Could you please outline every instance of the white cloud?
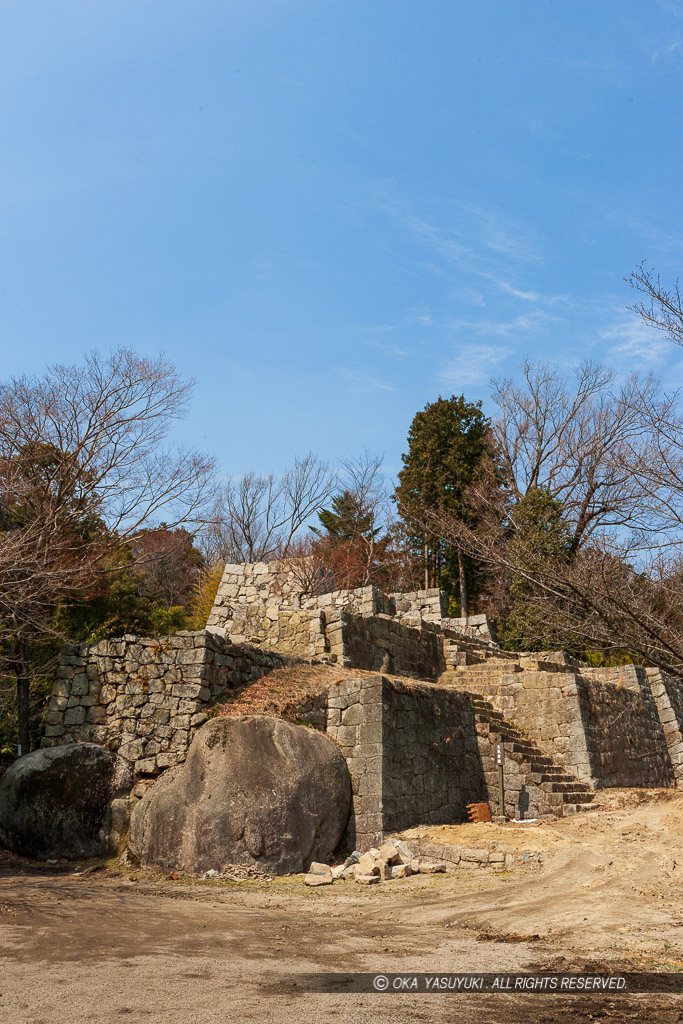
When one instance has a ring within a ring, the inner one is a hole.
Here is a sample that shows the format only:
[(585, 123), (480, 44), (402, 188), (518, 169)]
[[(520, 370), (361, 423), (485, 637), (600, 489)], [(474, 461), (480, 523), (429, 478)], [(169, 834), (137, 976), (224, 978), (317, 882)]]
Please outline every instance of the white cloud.
[(393, 392), (398, 389), (386, 381), (379, 378), (366, 371), (347, 368), (343, 368), (339, 371), (347, 379), (350, 385), (350, 390), (357, 393), (384, 392)]
[(438, 375), (439, 383), (455, 392), (467, 385), (471, 386), (486, 383), (497, 366), (513, 354), (513, 349), (503, 346), (470, 343), (462, 346), (455, 356), (441, 369)]
[(627, 364), (630, 370), (637, 370), (644, 367), (653, 368), (660, 366), (676, 352), (675, 347), (664, 335), (634, 316), (620, 315), (616, 320), (599, 331), (599, 345), (605, 348), (606, 354), (613, 363)]
[(469, 332), (471, 334), (500, 337), (505, 337), (515, 334), (536, 332), (544, 329), (561, 318), (550, 314), (543, 310), (537, 309), (527, 314), (523, 314), (506, 321), (482, 320), (456, 320), (450, 321), (449, 326), (452, 330)]
[(501, 290), (517, 298), (533, 302), (538, 302), (540, 298), (539, 293), (531, 291), (524, 291), (516, 288), (507, 282), (502, 280), (499, 280), (495, 282)]

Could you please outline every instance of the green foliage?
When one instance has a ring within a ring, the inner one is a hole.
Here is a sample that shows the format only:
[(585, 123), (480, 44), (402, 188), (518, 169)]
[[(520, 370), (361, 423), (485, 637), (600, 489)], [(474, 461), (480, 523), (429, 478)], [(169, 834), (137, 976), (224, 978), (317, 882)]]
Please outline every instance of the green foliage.
[[(468, 489), (486, 473), (490, 473), (492, 450), (489, 421), (481, 409), (481, 402), (469, 403), (463, 395), (430, 403), (414, 416), (408, 435), (408, 452), (402, 455), (403, 466), (395, 496), (410, 539), (416, 553), (426, 564), (430, 585), (442, 587), (452, 601), (459, 592), (459, 571), (457, 549), (423, 526), (425, 509), (430, 514), (461, 520), (472, 526), (476, 523), (476, 513), (468, 499)], [(476, 589), (477, 570), (470, 560), (464, 559), (465, 575), (470, 588)]]
[(567, 560), (571, 553), (571, 529), (564, 520), (562, 503), (542, 487), (530, 491), (519, 501), (512, 514), (512, 533), (509, 545), (510, 562), (519, 567), (520, 572), (512, 572), (510, 591), (510, 608), (499, 633), (500, 644), (507, 650), (540, 651), (557, 645), (559, 639), (550, 629), (541, 591), (530, 584), (522, 570), (539, 570)]
[(152, 609), (151, 617), (154, 635), (170, 635), (180, 630), (188, 628), (187, 613), (183, 606), (176, 605), (169, 608), (165, 608), (157, 606)]
[[(323, 529), (327, 535), (341, 541), (352, 540), (359, 537), (371, 538), (380, 531), (373, 529), (373, 516), (372, 511), (365, 508), (357, 496), (347, 490), (340, 495), (333, 497), (331, 503), (331, 509), (324, 509), (318, 513), (318, 518)], [(312, 528), (315, 533), (320, 534), (320, 530)]]
[[(408, 452), (402, 456), (403, 469), (399, 474), (400, 483), (396, 491), (399, 506), (404, 509), (410, 522), (412, 509), (423, 505), (427, 508), (460, 516), (467, 513), (464, 497), (465, 489), (474, 481), (479, 467), (488, 450), (490, 423), (482, 412), (481, 402), (468, 403), (463, 396), (447, 399), (440, 398), (415, 415), (408, 433)], [(422, 530), (418, 527), (415, 532), (422, 537)]]

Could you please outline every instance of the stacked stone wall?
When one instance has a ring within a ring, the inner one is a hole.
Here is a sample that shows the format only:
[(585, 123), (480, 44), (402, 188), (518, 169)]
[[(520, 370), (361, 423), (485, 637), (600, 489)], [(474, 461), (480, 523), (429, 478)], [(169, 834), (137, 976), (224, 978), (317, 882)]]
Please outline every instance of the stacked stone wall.
[(389, 594), (388, 597), (393, 600), (397, 615), (417, 614), (426, 619), (439, 620), (446, 617), (448, 601), (444, 593), (438, 589), (430, 589), (411, 592)]
[(136, 775), (153, 775), (184, 760), (187, 750), (195, 732), (207, 719), (207, 711), (214, 702), (234, 689), (256, 679), (279, 665), (291, 664), (291, 660), (277, 654), (241, 647), (207, 631), (179, 633), (165, 638), (140, 638), (132, 636), (67, 649), (61, 660), (49, 705), (43, 747), (80, 742), (96, 743), (115, 751), (133, 763)]
[[(495, 741), (475, 720), (475, 708), (466, 694), (427, 683), (409, 683), (378, 677), (344, 680), (330, 687), (328, 696), (327, 731), (344, 753), (352, 779), (353, 801), (347, 836), (348, 845), (363, 850), (379, 843), (385, 834), (418, 825), (455, 823), (467, 820), (466, 804), (487, 801), (495, 810), (498, 794), (498, 772), (495, 760)], [(504, 770), (507, 815), (533, 817), (556, 812), (556, 797), (513, 750), (513, 744), (508, 744)]]
[[(331, 590), (307, 596), (302, 591), (301, 575), (284, 562), (226, 565), (207, 625), (236, 642), (303, 657), (324, 658), (372, 670), (386, 670), (420, 678), (435, 679), (445, 668), (444, 651), (457, 636), (478, 638), (490, 642), (492, 637), (490, 626), (485, 616), (456, 619), (442, 618), (447, 609), (445, 595), (437, 589), (417, 591), (404, 594), (385, 594), (373, 585), (350, 590)], [(329, 587), (330, 579), (322, 581)]]
[(645, 672), (632, 666), (609, 669), (582, 670), (580, 675), (561, 666), (547, 666), (548, 670), (516, 667), (516, 671), (502, 672), (492, 662), (458, 671), (454, 678), (455, 685), (482, 695), (560, 765), (581, 780), (595, 787), (635, 786), (652, 787), (673, 785), (674, 776), (666, 739)]
[(677, 786), (683, 787), (683, 684), (680, 679), (675, 678), (657, 669), (647, 669), (646, 672), (663, 731)]
[(373, 616), (378, 614), (389, 615), (396, 615), (396, 606), (393, 595), (387, 595), (374, 586), (368, 586), (350, 590), (337, 590), (309, 597), (302, 597), (301, 602), (303, 608), (327, 611), (336, 608), (343, 608), (362, 616)]
[[(674, 785), (673, 769), (662, 727), (650, 689), (644, 678), (637, 689), (578, 676), (577, 683), (592, 777), (597, 787), (635, 786), (640, 787), (665, 787)], [(637, 673), (644, 677), (644, 671), (640, 668)]]
[(336, 609), (327, 617), (326, 628), (330, 653), (344, 665), (371, 671), (386, 671), (405, 676), (429, 680), (436, 679), (445, 667), (442, 639), (431, 623), (421, 620), (418, 626), (407, 626), (392, 616), (376, 615), (370, 618), (353, 614), (345, 610)]
[(233, 633), (232, 622), (237, 609), (261, 607), (270, 610), (270, 614), (264, 617), (276, 621), (280, 606), (300, 607), (302, 586), (295, 571), (278, 561), (253, 563), (229, 563), (225, 566), (208, 623), (209, 627), (221, 629)]

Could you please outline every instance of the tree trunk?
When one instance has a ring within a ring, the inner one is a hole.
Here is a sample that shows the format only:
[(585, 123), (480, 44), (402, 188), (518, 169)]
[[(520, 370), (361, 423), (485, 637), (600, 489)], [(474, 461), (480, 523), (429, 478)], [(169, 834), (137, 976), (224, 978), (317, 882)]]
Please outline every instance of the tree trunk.
[(17, 642), (16, 666), (17, 692), (18, 726), (18, 733), (19, 755), (26, 755), (30, 749), (30, 719), (29, 708), (30, 680), (28, 658), (28, 644), (24, 639)]
[(424, 561), (425, 583), (425, 590), (429, 589), (429, 553), (427, 540), (425, 537), (424, 546)]
[(459, 581), (460, 594), (461, 616), (465, 619), (469, 617), (468, 597), (464, 563), (461, 551), (458, 547), (458, 559)]

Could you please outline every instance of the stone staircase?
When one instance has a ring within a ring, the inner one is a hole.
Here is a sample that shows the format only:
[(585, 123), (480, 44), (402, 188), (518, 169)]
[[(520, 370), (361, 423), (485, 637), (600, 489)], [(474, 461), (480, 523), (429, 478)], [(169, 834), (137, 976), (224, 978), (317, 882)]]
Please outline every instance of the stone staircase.
[[(531, 742), (520, 729), (510, 722), (479, 694), (465, 691), (474, 709), (476, 728), (480, 744), (504, 743), (506, 755), (518, 765), (515, 775), (525, 787), (529, 795), (531, 806), (537, 807), (532, 816), (551, 814), (558, 817), (577, 812), (595, 809), (595, 793), (588, 784), (581, 782), (571, 774), (556, 765), (553, 760)], [(488, 777), (489, 789), (497, 793), (497, 781)], [(506, 798), (506, 811), (508, 811), (508, 802)]]

